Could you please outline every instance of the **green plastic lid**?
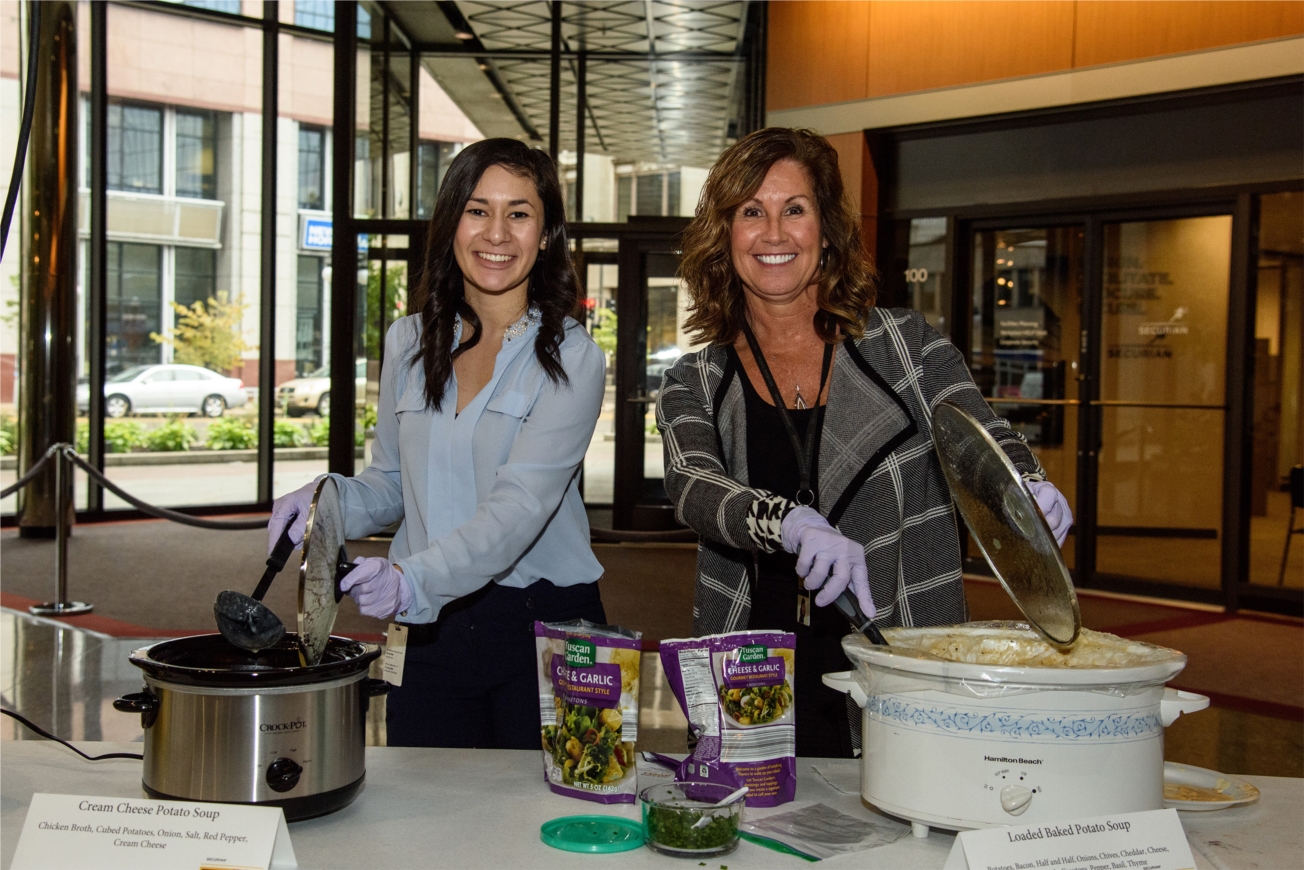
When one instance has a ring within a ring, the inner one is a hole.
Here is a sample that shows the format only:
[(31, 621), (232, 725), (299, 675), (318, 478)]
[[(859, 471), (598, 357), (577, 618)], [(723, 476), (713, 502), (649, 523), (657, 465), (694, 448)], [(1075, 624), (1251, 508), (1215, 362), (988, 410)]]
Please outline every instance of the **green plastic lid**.
[(541, 840), (550, 846), (566, 851), (586, 853), (616, 853), (638, 848), (644, 844), (644, 833), (642, 825), (639, 821), (617, 817), (597, 815), (564, 816), (545, 823), (541, 826)]

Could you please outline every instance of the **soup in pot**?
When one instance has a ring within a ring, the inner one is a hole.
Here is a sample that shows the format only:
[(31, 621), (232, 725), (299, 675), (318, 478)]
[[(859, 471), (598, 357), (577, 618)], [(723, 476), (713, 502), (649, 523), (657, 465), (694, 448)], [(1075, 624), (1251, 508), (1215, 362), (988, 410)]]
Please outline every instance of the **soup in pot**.
[(1004, 623), (989, 625), (976, 624), (925, 629), (887, 629), (883, 632), (894, 652), (911, 652), (960, 663), (1047, 668), (1078, 668), (1087, 669), (1137, 667), (1169, 660), (1179, 652), (1166, 648), (1130, 640), (1106, 633), (1083, 629), (1077, 641), (1070, 647), (1058, 647), (1027, 627)]

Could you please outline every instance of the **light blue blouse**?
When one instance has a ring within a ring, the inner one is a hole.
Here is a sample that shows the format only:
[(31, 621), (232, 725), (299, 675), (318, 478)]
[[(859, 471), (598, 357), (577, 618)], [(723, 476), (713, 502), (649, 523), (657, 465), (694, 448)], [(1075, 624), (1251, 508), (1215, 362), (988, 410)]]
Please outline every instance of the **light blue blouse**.
[(401, 615), (405, 623), (433, 623), (443, 606), (490, 583), (522, 588), (544, 578), (561, 587), (596, 581), (603, 572), (590, 547), (589, 527), (578, 485), (579, 470), (602, 407), (606, 357), (579, 324), (568, 319), (559, 355), (570, 383), (554, 384), (539, 365), (533, 348), (539, 325), (531, 319), (523, 335), (503, 342), (490, 381), (460, 414), (453, 413), (457, 403), (456, 375), (451, 378), (440, 413), (427, 409), (423, 368), (409, 365), (421, 328), (415, 315), (396, 321), (387, 333), (371, 464), (354, 478), (337, 476), (349, 539), (377, 533), (402, 519), (388, 554), (410, 582), (414, 604)]

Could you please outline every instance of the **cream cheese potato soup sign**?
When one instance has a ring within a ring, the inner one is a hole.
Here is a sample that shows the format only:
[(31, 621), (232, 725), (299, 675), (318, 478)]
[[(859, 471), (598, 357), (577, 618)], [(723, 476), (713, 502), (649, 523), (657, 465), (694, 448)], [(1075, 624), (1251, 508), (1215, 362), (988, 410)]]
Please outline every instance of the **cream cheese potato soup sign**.
[(178, 868), (249, 870), (297, 866), (282, 811), (278, 808), (222, 804), (49, 794), (34, 794), (11, 866), (13, 870), (80, 870), (90, 865), (103, 870), (126, 867), (135, 870), (174, 870)]
[(1021, 826), (1002, 827), (962, 832), (956, 840), (944, 870), (1114, 870), (1193, 870), (1196, 864), (1175, 810), (1168, 809)]

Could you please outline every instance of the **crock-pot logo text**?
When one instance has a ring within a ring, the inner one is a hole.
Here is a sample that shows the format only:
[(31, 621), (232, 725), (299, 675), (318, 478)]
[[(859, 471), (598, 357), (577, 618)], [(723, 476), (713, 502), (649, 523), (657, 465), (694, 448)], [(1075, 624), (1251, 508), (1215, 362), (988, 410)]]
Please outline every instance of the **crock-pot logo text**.
[(267, 733), (291, 733), (300, 731), (306, 728), (306, 722), (299, 718), (287, 722), (271, 723), (261, 723), (259, 727), (260, 732)]

